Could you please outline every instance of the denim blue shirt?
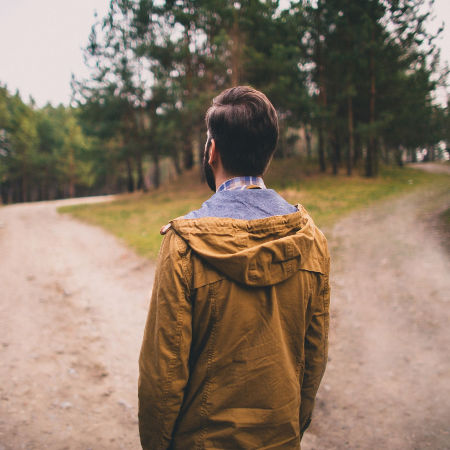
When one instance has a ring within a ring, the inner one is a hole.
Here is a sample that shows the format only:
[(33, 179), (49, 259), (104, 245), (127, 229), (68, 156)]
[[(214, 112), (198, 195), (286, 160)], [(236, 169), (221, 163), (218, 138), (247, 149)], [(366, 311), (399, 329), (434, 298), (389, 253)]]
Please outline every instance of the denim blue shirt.
[[(243, 184), (232, 180), (229, 180), (220, 186), (218, 191), (202, 204), (201, 208), (193, 211), (184, 216), (185, 219), (195, 219), (205, 217), (216, 217), (251, 220), (269, 217), (276, 215), (283, 215), (292, 213), (297, 211), (296, 207), (290, 204), (272, 189), (266, 189), (263, 183), (248, 179), (248, 184), (255, 185), (259, 185), (260, 189), (244, 189), (235, 186)], [(219, 189), (226, 183), (235, 187)]]

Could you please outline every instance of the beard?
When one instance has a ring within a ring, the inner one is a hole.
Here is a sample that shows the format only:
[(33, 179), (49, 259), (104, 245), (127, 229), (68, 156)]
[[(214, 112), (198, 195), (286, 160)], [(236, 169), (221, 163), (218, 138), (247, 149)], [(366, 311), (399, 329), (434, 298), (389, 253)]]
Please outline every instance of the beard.
[(205, 178), (206, 181), (208, 185), (213, 192), (216, 192), (216, 187), (214, 174), (210, 164), (208, 162), (210, 154), (211, 137), (210, 139), (209, 137), (206, 144), (206, 148), (203, 157), (203, 170)]

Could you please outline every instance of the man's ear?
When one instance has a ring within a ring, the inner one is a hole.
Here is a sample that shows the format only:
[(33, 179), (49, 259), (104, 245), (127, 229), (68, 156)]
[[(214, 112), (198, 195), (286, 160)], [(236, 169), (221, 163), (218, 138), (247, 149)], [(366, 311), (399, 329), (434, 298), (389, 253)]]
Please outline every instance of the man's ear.
[(220, 155), (219, 155), (215, 145), (215, 140), (211, 138), (210, 143), (209, 157), (208, 161), (209, 165), (214, 166), (217, 161), (218, 158), (220, 158)]

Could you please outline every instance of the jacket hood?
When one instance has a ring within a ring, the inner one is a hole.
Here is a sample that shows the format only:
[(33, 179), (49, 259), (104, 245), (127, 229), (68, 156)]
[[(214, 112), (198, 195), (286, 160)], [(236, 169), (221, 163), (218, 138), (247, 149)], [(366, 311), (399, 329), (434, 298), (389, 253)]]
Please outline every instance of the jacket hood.
[(301, 269), (327, 274), (329, 267), (329, 260), (326, 239), (303, 207), (298, 205), (298, 211), (291, 214), (251, 220), (206, 217), (198, 219), (174, 219), (170, 224), (173, 231), (179, 235), (196, 254), (230, 279), (251, 286), (267, 286), (276, 284), (285, 280)]

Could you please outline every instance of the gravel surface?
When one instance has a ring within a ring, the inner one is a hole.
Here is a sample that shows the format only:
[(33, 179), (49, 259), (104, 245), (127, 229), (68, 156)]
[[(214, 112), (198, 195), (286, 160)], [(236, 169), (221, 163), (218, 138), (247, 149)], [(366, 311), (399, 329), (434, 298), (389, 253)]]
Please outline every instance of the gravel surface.
[[(137, 410), (137, 362), (155, 265), (138, 257), (115, 238), (102, 230), (57, 213), (55, 207), (65, 204), (99, 199), (76, 200), (15, 205), (0, 208), (0, 449), (138, 449)], [(449, 194), (441, 189), (410, 194), (349, 215), (328, 232), (332, 257), (332, 317), (330, 335), (330, 360), (318, 397), (314, 420), (302, 443), (302, 450), (347, 449), (449, 449), (450, 392), (449, 323), (450, 261), (436, 226), (438, 213), (450, 204)]]

